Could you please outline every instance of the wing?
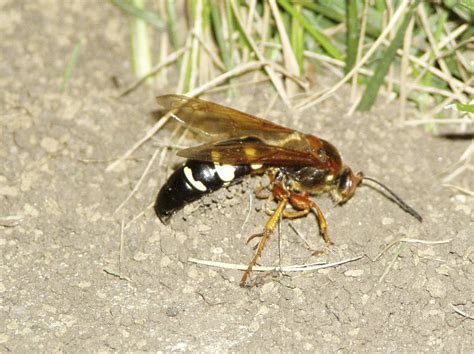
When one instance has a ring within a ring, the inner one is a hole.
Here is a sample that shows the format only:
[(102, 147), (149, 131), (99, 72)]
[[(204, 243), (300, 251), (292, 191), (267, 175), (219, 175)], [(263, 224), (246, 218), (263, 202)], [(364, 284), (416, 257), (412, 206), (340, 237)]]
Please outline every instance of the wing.
[(291, 129), (275, 124), (271, 122), (236, 110), (203, 100), (179, 95), (165, 95), (157, 97), (158, 103), (162, 106), (164, 110), (173, 111), (173, 117), (182, 123), (200, 132), (217, 140), (222, 140), (234, 137), (255, 136), (267, 141), (277, 142), (293, 134), (298, 135), (303, 135)]
[(206, 144), (199, 146), (180, 150), (177, 155), (183, 157), (196, 160), (236, 165), (243, 164), (263, 164), (269, 166), (312, 166), (318, 168), (328, 168), (328, 164), (315, 156), (309, 153), (272, 145), (268, 145), (262, 142), (250, 141), (245, 141), (245, 139), (234, 139), (215, 144)]

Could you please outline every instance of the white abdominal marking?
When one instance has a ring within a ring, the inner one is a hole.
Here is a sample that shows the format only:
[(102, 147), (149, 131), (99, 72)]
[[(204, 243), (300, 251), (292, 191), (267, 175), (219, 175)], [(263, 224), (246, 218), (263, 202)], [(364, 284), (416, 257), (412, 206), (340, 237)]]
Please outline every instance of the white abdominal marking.
[(205, 192), (207, 189), (205, 185), (200, 181), (195, 180), (193, 176), (192, 172), (190, 168), (186, 166), (185, 168), (184, 166), (184, 173), (186, 178), (193, 187), (200, 191)]
[(250, 165), (251, 169), (256, 170), (257, 170), (263, 167), (263, 164), (252, 164)]
[(224, 182), (231, 182), (235, 177), (235, 167), (231, 165), (225, 164), (222, 165), (215, 163), (215, 168), (218, 175), (220, 179)]

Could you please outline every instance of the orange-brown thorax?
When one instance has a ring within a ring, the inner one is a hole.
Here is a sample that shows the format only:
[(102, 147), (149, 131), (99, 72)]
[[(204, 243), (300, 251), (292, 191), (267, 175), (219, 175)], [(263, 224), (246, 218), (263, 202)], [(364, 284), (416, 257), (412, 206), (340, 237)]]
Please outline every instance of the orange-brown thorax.
[(316, 157), (318, 164), (314, 166), (292, 167), (281, 168), (285, 174), (289, 179), (293, 189), (303, 192), (308, 192), (314, 194), (318, 194), (329, 191), (337, 203), (342, 203), (351, 198), (361, 180), (361, 174), (354, 174), (349, 167), (344, 165), (340, 154), (336, 148), (329, 142), (311, 135), (304, 135), (309, 144), (309, 152)]

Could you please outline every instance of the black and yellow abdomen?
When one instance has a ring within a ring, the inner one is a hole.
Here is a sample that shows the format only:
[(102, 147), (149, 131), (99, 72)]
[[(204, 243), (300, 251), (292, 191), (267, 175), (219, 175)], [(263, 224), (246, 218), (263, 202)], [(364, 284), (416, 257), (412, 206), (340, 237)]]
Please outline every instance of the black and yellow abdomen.
[(251, 165), (223, 165), (207, 162), (192, 160), (188, 160), (170, 176), (159, 192), (154, 208), (157, 215), (163, 223), (167, 224), (171, 216), (188, 204), (199, 199), (203, 196), (213, 192), (224, 186), (237, 182), (252, 171)]

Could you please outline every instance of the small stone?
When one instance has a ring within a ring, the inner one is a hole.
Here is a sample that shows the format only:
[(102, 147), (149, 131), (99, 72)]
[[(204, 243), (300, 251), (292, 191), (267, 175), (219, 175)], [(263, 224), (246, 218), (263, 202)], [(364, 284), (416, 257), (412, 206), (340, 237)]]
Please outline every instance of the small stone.
[(213, 254), (218, 255), (223, 254), (224, 252), (222, 248), (220, 247), (214, 247), (216, 248), (212, 248), (211, 251)]
[(138, 252), (134, 255), (133, 259), (136, 261), (143, 261), (147, 259), (150, 255), (151, 254), (147, 254), (142, 252)]
[(444, 298), (446, 295), (446, 288), (444, 284), (439, 279), (435, 278), (429, 278), (426, 287), (427, 290), (433, 298)]
[(86, 288), (90, 287), (91, 286), (91, 282), (86, 281), (82, 281), (78, 283), (78, 287), (83, 289)]
[(56, 139), (49, 137), (45, 137), (41, 140), (40, 145), (43, 149), (49, 153), (55, 153), (58, 151), (59, 147), (59, 143)]
[(257, 313), (257, 317), (259, 315), (265, 316), (264, 315), (268, 314), (270, 310), (269, 309), (267, 306), (263, 305), (259, 308), (259, 309)]
[(450, 268), (448, 265), (444, 264), (435, 269), (436, 273), (441, 274), (439, 275), (449, 276), (449, 272)]
[(344, 274), (345, 276), (350, 277), (359, 277), (363, 275), (364, 274), (364, 270), (360, 269), (356, 270), (355, 269), (353, 270), (347, 270)]
[(394, 221), (394, 219), (389, 217), (383, 217), (382, 220), (382, 224), (385, 225), (391, 225)]
[(168, 267), (171, 263), (171, 259), (167, 256), (165, 256), (167, 255), (163, 256), (160, 262), (160, 266), (164, 268)]

